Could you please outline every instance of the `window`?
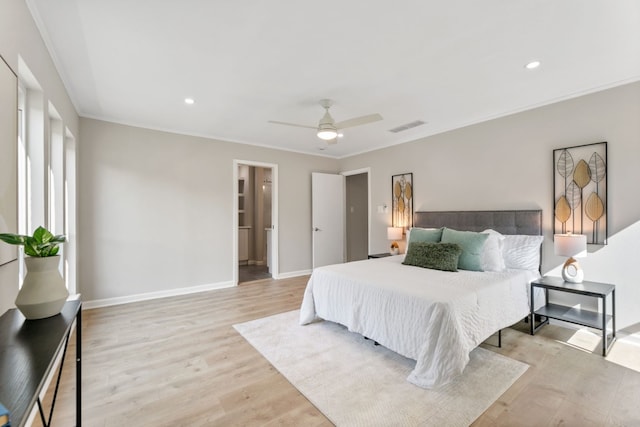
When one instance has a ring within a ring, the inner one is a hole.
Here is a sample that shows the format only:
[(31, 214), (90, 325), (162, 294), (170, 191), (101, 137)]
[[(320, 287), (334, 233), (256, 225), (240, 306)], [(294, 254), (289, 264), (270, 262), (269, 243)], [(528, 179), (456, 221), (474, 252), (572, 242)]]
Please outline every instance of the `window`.
[[(45, 226), (55, 234), (65, 234), (68, 240), (61, 248), (60, 253), (62, 261), (60, 265), (61, 273), (71, 294), (76, 293), (76, 174), (76, 142), (70, 130), (65, 126), (64, 121), (53, 104), (45, 100), (44, 95), (37, 81), (21, 59), (19, 65), (18, 115), (18, 229), (20, 234), (30, 234), (40, 225)], [(20, 262), (20, 275), (24, 277), (24, 263)]]

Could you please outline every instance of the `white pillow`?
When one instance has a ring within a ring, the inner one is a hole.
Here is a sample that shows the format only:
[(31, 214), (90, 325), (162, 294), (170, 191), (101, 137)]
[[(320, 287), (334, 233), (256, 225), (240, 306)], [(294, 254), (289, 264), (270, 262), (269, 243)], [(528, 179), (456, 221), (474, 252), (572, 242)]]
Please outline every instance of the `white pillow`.
[(524, 235), (506, 235), (503, 244), (503, 257), (507, 268), (528, 270), (533, 271), (538, 271), (540, 266), (540, 247), (543, 240), (543, 236)]
[(489, 236), (485, 242), (483, 247), (482, 258), (481, 258), (483, 270), (486, 271), (504, 271), (506, 267), (503, 255), (503, 242), (505, 238), (503, 235), (496, 231), (491, 229), (487, 229), (482, 232), (484, 234), (488, 234)]

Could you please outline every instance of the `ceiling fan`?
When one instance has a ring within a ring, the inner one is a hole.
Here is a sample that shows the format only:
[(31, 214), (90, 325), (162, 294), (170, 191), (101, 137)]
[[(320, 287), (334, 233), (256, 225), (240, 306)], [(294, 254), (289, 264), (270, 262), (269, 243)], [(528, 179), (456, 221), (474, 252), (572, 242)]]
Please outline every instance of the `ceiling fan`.
[(269, 121), (269, 123), (314, 129), (317, 129), (317, 136), (329, 144), (336, 144), (340, 130), (375, 122), (383, 119), (381, 115), (377, 113), (354, 118), (339, 122), (336, 123), (329, 113), (329, 108), (333, 105), (333, 101), (329, 99), (323, 99), (318, 102), (325, 110), (325, 114), (320, 120), (317, 126), (304, 125), (278, 121)]

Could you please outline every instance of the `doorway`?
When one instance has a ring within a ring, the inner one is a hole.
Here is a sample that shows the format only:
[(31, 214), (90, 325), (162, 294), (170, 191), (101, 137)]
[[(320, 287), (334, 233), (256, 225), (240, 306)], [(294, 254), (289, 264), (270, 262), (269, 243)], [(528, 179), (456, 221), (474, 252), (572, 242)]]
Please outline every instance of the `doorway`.
[(368, 214), (369, 216), (368, 207), (369, 203), (368, 196), (368, 173), (364, 172), (345, 176), (346, 222), (346, 261), (348, 262), (367, 259), (369, 252), (369, 243), (368, 232), (369, 227)]
[(275, 234), (277, 218), (276, 187), (277, 170), (275, 165), (246, 161), (234, 161), (234, 216), (235, 244), (233, 261), (234, 265), (234, 284), (272, 278), (277, 278), (277, 238)]

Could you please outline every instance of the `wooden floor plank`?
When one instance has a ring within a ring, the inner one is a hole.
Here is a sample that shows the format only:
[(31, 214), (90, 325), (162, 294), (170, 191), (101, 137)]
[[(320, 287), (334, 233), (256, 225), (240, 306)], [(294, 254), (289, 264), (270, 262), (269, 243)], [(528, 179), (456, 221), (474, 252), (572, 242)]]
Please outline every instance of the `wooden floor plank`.
[[(289, 279), (261, 281), (233, 288), (83, 311), (83, 426), (130, 426), (328, 426), (332, 423), (279, 373), (247, 342), (236, 332), (231, 325), (299, 308), (308, 276)], [(502, 349), (487, 344), (482, 346), (529, 364), (530, 369), (474, 423), (474, 427), (516, 425), (634, 425), (640, 418), (636, 403), (640, 398), (640, 373), (608, 362), (598, 355), (578, 350), (562, 343), (570, 335), (565, 328), (550, 325), (534, 337), (525, 332), (527, 325), (518, 325), (504, 331)], [(53, 427), (73, 425), (75, 406), (74, 338), (70, 344), (53, 423)]]

